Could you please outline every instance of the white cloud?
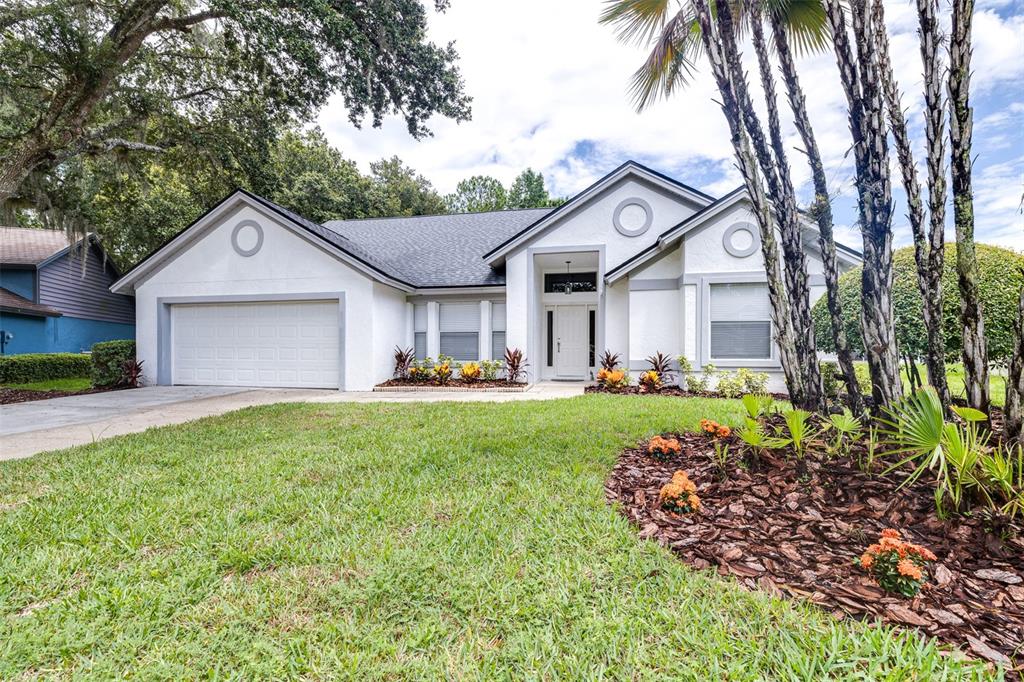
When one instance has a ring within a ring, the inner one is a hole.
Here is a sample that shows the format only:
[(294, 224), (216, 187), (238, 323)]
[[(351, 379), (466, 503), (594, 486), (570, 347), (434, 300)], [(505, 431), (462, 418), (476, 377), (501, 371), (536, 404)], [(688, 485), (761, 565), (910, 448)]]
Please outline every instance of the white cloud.
[[(528, 165), (543, 172), (550, 189), (557, 194), (574, 194), (628, 158), (636, 158), (715, 195), (739, 185), (727, 128), (717, 103), (718, 93), (706, 68), (701, 68), (690, 87), (638, 115), (626, 96), (630, 75), (643, 59), (644, 49), (618, 43), (611, 29), (597, 23), (602, 4), (593, 0), (521, 0), (513, 5), (479, 0), (455, 0), (447, 13), (431, 18), (430, 35), (437, 43), (455, 41), (468, 93), (473, 96), (473, 120), (460, 124), (438, 118), (431, 123), (435, 136), (420, 142), (410, 139), (401, 120), (388, 119), (381, 129), (356, 130), (349, 124), (343, 103), (335, 98), (318, 119), (333, 143), (365, 169), (372, 160), (396, 154), (430, 179), (441, 192), (451, 191), (459, 180), (473, 174), (490, 174), (507, 183)], [(799, 69), (811, 116), (836, 199), (837, 222), (855, 222), (855, 195), (845, 99), (831, 53), (799, 59)], [(981, 3), (975, 17), (974, 105), (995, 92), (1024, 85), (1024, 10), (1000, 0)], [(914, 4), (901, 0), (886, 3), (893, 59), (918, 157), (922, 160), (921, 71)], [(787, 118), (784, 124), (791, 165), (804, 202), (811, 199), (808, 171), (796, 132)], [(1002, 126), (992, 134), (992, 148), (1021, 148), (1021, 131), (993, 116), (978, 119), (978, 137), (990, 126)], [(749, 46), (744, 52), (750, 77), (758, 79)], [(910, 233), (900, 224), (905, 208), (897, 204), (895, 231)], [(1019, 189), (999, 188), (994, 182), (987, 191), (1019, 196)], [(1019, 109), (1003, 112), (1010, 122), (1021, 118)], [(782, 101), (784, 119), (789, 111)]]

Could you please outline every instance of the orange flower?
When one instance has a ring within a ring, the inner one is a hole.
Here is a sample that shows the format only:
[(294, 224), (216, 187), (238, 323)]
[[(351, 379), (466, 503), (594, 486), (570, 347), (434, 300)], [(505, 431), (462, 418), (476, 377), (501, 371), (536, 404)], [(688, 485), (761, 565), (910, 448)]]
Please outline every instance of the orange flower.
[(923, 576), (923, 572), (919, 566), (909, 559), (901, 559), (897, 565), (897, 569), (900, 575), (911, 578), (914, 580), (921, 580)]
[(866, 569), (870, 569), (874, 563), (874, 555), (869, 552), (865, 552), (860, 558), (860, 565)]
[(687, 501), (690, 507), (695, 510), (700, 508), (700, 501), (698, 496), (692, 493), (688, 495)]
[(908, 545), (907, 549), (911, 552), (916, 554), (923, 559), (927, 561), (936, 561), (937, 559), (936, 555), (928, 549), (918, 545)]
[(899, 531), (891, 528), (886, 528), (881, 533), (881, 537), (883, 538), (900, 539), (901, 535)]
[(724, 438), (729, 436), (732, 433), (729, 427), (724, 425), (720, 425), (717, 429), (716, 433), (718, 437)]

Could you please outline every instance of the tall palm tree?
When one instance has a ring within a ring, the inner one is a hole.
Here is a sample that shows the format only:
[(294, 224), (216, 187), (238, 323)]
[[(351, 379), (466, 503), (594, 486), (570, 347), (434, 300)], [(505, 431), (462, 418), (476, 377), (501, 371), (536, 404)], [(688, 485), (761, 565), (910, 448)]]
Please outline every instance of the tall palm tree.
[[(815, 408), (822, 408), (824, 399), (811, 319), (806, 263), (801, 236), (800, 219), (781, 134), (773, 79), (768, 90), (769, 122), (767, 138), (757, 114), (741, 64), (737, 38), (739, 28), (730, 3), (716, 3), (713, 14), (708, 2), (690, 2), (671, 7), (668, 0), (612, 0), (602, 17), (602, 22), (616, 24), (623, 40), (655, 41), (645, 65), (635, 73), (632, 89), (639, 109), (647, 107), (660, 95), (668, 95), (684, 84), (694, 68), (694, 57), (701, 52), (706, 55), (723, 99), (722, 107), (732, 135), (737, 161), (753, 203), (763, 198), (772, 204), (765, 210), (755, 204), (755, 215), (761, 218), (762, 246), (770, 290), (783, 292), (772, 296), (774, 318), (781, 320), (787, 317), (792, 328), (792, 346), (778, 339), (790, 394), (796, 402)], [(781, 236), (784, 256), (785, 284), (773, 281), (777, 249), (772, 220)], [(759, 53), (764, 66), (767, 53), (764, 49)]]
[(902, 397), (902, 391), (891, 294), (893, 277), (891, 220), (892, 209), (891, 186), (888, 165), (888, 146), (884, 124), (884, 107), (879, 86), (880, 75), (875, 57), (875, 41), (867, 13), (867, 2), (851, 2), (851, 26), (857, 49), (856, 57), (851, 44), (842, 0), (824, 0), (833, 49), (847, 102), (857, 181), (859, 220), (863, 239), (862, 298), (861, 330), (872, 383), (872, 392), (876, 406), (889, 405)]
[(1017, 316), (1014, 327), (1014, 349), (1008, 369), (1006, 381), (1006, 396), (1004, 408), (1004, 438), (1009, 443), (1017, 443), (1024, 447), (1024, 285), (1019, 292)]
[(960, 294), (965, 381), (969, 406), (987, 413), (989, 406), (988, 362), (981, 302), (978, 286), (978, 268), (974, 245), (974, 220), (971, 165), (973, 114), (969, 99), (972, 46), (971, 35), (974, 0), (952, 0), (952, 31), (949, 44), (950, 63), (948, 84), (950, 116), (951, 177), (957, 250), (957, 271)]
[(950, 397), (945, 367), (945, 342), (943, 326), (943, 300), (941, 284), (943, 260), (945, 206), (945, 176), (943, 164), (943, 143), (944, 111), (938, 77), (938, 39), (935, 12), (937, 0), (917, 0), (925, 89), (925, 112), (928, 161), (929, 205), (930, 220), (926, 231), (926, 218), (922, 193), (898, 86), (892, 68), (882, 0), (874, 0), (871, 9), (871, 19), (876, 40), (876, 55), (892, 133), (908, 203), (908, 216), (914, 241), (918, 286), (923, 300), (923, 320), (926, 332), (926, 364), (929, 382), (935, 389), (944, 408), (949, 409)]
[[(815, 193), (815, 200), (810, 210), (819, 228), (818, 244), (822, 255), (823, 269), (826, 285), (826, 300), (838, 362), (843, 376), (851, 409), (859, 415), (863, 407), (851, 351), (845, 329), (842, 304), (839, 294), (839, 273), (833, 229), (833, 217), (830, 197), (824, 165), (807, 111), (806, 100), (798, 75), (786, 23), (787, 16), (775, 9), (767, 12), (768, 21), (771, 28), (773, 40), (795, 125), (800, 135), (811, 172)], [(820, 3), (808, 3), (804, 6), (812, 11), (824, 13)], [(763, 60), (759, 51), (759, 64)], [(798, 40), (803, 34), (796, 33)], [(811, 43), (812, 49), (818, 45)]]

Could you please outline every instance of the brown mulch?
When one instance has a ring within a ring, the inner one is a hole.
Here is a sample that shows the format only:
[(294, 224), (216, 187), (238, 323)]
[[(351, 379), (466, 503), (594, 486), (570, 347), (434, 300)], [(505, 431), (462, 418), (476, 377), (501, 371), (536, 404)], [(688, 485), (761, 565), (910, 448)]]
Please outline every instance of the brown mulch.
[[(486, 388), (519, 388), (525, 386), (525, 383), (519, 382), (511, 382), (503, 380), (485, 381), (481, 380), (469, 382), (458, 379), (452, 379), (443, 386), (453, 388), (475, 388), (479, 389)], [(415, 387), (440, 386), (434, 382), (418, 382), (401, 379), (391, 379), (377, 385), (379, 387)]]
[[(622, 395), (653, 395), (688, 398), (722, 398), (721, 394), (713, 391), (701, 392), (690, 392), (676, 385), (665, 386), (661, 390), (654, 392), (642, 391), (638, 385), (627, 386), (622, 388), (610, 389), (600, 385), (594, 384), (585, 386), (585, 393), (600, 393)], [(789, 400), (788, 395), (784, 393), (769, 393), (775, 400)]]
[[(658, 541), (697, 569), (716, 567), (721, 575), (733, 575), (743, 586), (783, 596), (807, 599), (839, 617), (876, 618), (902, 626), (910, 626), (960, 647), (971, 654), (1016, 670), (1024, 676), (1024, 527), (1010, 527), (1016, 534), (1004, 541), (986, 531), (982, 513), (941, 520), (935, 515), (932, 488), (922, 481), (896, 491), (906, 473), (868, 476), (849, 457), (820, 461), (807, 459), (807, 474), (801, 479), (792, 460), (764, 457), (753, 469), (740, 465), (739, 458), (731, 454), (725, 479), (717, 469), (712, 441), (701, 434), (665, 434), (679, 439), (684, 451), (665, 463), (650, 457), (642, 447), (624, 450), (606, 483), (607, 499), (640, 528), (640, 536)], [(930, 568), (931, 580), (914, 600), (886, 594), (853, 562), (879, 535), (883, 528), (898, 528), (907, 539), (931, 549), (939, 558)], [(686, 471), (697, 485), (702, 507), (698, 513), (680, 516), (659, 508), (658, 491), (679, 468)], [(734, 441), (730, 452), (741, 451)]]
[(127, 390), (127, 387), (118, 387), (94, 388), (78, 391), (47, 390), (43, 391), (29, 390), (0, 387), (0, 405), (50, 399), (54, 398), (89, 394), (119, 390)]

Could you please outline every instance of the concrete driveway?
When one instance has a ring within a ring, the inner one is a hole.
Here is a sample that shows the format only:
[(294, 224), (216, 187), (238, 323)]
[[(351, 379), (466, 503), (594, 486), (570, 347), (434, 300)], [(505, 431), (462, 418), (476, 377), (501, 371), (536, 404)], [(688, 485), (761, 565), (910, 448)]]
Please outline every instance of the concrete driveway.
[(22, 458), (44, 451), (84, 444), (118, 435), (143, 431), (151, 427), (181, 423), (250, 406), (281, 402), (290, 402), (327, 396), (338, 391), (293, 389), (261, 389), (226, 387), (154, 386), (139, 389), (98, 393), (5, 405), (0, 406), (0, 460)]
[(252, 406), (284, 402), (430, 402), (451, 401), (500, 402), (565, 398), (583, 394), (583, 384), (544, 382), (531, 386), (527, 391), (518, 393), (464, 392), (459, 393), (375, 392), (339, 392), (335, 390), (291, 389), (263, 389), (224, 387), (156, 386), (131, 390), (107, 392), (4, 405), (0, 406), (0, 461), (28, 457), (41, 452), (85, 444), (119, 435), (138, 432), (154, 427), (181, 423)]

